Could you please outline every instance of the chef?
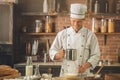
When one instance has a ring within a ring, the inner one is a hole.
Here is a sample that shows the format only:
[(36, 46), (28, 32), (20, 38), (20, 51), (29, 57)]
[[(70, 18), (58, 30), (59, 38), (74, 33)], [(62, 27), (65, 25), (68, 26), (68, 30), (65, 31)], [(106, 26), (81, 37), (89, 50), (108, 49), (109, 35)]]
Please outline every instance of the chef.
[[(81, 4), (73, 3), (75, 4), (71, 4), (70, 9), (70, 17), (71, 25), (70, 27), (63, 30), (59, 32), (58, 33), (55, 38), (51, 46), (49, 53), (50, 53), (50, 57), (53, 61), (57, 61), (62, 60), (62, 64), (61, 69), (60, 76), (65, 76), (65, 74), (74, 74), (80, 77), (85, 77), (91, 75), (90, 69), (94, 69), (96, 66), (100, 58), (100, 54), (99, 45), (96, 35), (90, 30), (84, 27), (83, 22), (85, 18), (85, 14), (87, 10), (87, 6), (85, 4)], [(70, 61), (65, 59), (65, 50), (67, 49), (76, 49), (77, 51), (77, 59), (74, 61)]]

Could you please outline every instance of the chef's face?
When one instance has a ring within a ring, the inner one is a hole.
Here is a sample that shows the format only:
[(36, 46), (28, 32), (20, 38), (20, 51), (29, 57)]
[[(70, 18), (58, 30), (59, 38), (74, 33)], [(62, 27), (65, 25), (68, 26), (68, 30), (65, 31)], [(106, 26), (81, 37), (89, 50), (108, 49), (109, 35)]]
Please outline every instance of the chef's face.
[(81, 28), (83, 23), (83, 19), (71, 18), (70, 21), (71, 21), (71, 25), (76, 32)]

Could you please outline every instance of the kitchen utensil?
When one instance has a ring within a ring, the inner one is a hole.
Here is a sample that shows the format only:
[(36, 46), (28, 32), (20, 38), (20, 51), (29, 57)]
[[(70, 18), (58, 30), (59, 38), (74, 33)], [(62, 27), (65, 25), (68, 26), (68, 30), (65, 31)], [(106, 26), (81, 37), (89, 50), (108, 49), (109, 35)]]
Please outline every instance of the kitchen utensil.
[(27, 56), (31, 55), (31, 45), (29, 41), (27, 44), (26, 42), (26, 55), (29, 55)]
[(100, 72), (104, 66), (103, 64), (95, 74), (95, 77), (97, 77), (97, 76)]
[(77, 50), (75, 49), (66, 49), (66, 56), (65, 56), (67, 60), (70, 60), (75, 61), (77, 58)]
[(39, 41), (38, 40), (34, 40), (34, 42), (32, 46), (32, 55), (36, 55), (38, 50)]

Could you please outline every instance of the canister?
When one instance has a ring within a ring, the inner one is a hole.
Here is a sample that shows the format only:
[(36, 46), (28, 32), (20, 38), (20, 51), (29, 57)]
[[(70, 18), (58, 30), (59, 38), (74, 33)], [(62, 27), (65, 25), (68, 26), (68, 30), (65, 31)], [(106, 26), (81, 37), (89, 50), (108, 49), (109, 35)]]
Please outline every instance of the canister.
[(69, 60), (75, 61), (77, 58), (77, 50), (75, 49), (66, 49), (66, 59)]
[(36, 33), (41, 32), (42, 32), (42, 21), (40, 20), (35, 20), (36, 26), (35, 32), (38, 32)]
[(108, 32), (110, 33), (115, 32), (115, 27), (113, 19), (109, 19), (108, 22)]

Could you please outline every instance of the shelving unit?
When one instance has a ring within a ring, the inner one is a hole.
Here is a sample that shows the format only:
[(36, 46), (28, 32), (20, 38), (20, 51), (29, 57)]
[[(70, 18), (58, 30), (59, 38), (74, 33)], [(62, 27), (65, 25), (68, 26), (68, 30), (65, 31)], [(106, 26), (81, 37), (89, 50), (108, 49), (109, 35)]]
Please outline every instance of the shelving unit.
[(28, 36), (26, 35), (31, 36), (54, 36), (58, 33), (22, 33), (22, 35), (25, 35)]

